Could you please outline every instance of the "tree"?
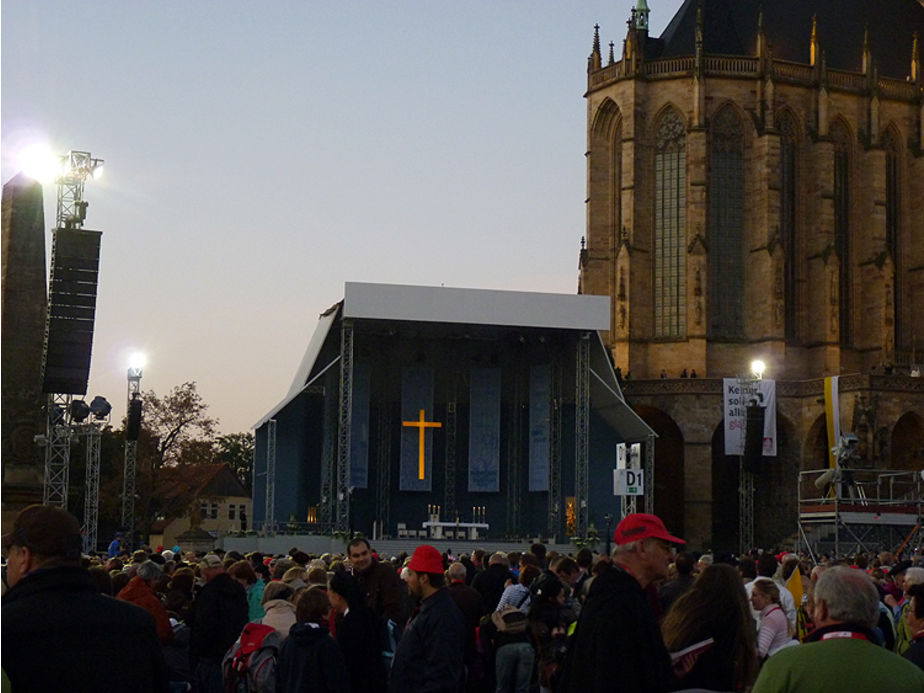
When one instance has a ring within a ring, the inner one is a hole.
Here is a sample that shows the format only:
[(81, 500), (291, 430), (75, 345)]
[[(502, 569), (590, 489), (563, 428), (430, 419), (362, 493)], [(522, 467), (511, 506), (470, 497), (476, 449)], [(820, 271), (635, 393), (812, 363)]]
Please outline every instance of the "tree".
[(156, 501), (159, 471), (166, 466), (183, 466), (211, 461), (215, 434), (219, 422), (206, 414), (208, 406), (198, 394), (194, 380), (175, 387), (161, 399), (152, 390), (142, 394), (143, 408), (142, 426), (138, 441), (136, 491), (140, 501), (136, 506), (140, 513), (136, 513), (145, 534), (156, 515)]
[(238, 478), (249, 492), (252, 488), (253, 459), (255, 447), (254, 436), (250, 431), (219, 436), (215, 442), (214, 462), (227, 463)]

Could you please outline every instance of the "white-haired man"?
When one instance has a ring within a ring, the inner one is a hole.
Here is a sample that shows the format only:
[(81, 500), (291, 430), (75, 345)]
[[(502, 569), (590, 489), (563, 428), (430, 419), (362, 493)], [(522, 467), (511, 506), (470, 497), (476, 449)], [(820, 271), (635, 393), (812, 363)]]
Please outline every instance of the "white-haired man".
[(798, 691), (802, 693), (837, 691), (879, 691), (884, 685), (893, 693), (920, 693), (924, 688), (924, 672), (910, 662), (874, 643), (872, 631), (879, 619), (878, 592), (870, 577), (863, 571), (843, 566), (827, 569), (819, 578), (815, 588), (813, 618), (816, 628), (803, 645), (782, 650), (767, 660), (754, 686), (753, 693), (782, 693)]
[(598, 691), (631, 691), (638, 693), (669, 691), (679, 687), (678, 675), (688, 674), (696, 659), (689, 655), (674, 669), (645, 590), (657, 580), (666, 578), (676, 544), (685, 544), (683, 540), (669, 534), (660, 518), (650, 514), (636, 513), (629, 515), (620, 522), (614, 533), (616, 547), (613, 565), (599, 574), (592, 583), (567, 654), (560, 690), (572, 693), (590, 693)]

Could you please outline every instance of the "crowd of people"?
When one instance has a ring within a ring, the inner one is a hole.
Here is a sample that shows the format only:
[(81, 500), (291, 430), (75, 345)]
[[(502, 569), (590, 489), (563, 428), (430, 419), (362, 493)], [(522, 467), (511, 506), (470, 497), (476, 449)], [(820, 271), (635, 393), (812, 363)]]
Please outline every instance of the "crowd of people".
[(716, 691), (924, 691), (924, 565), (886, 553), (811, 561), (799, 555), (758, 551), (736, 558), (693, 553), (653, 515), (638, 513), (625, 517), (615, 529), (613, 554), (599, 555), (586, 548), (565, 556), (536, 543), (526, 551), (488, 554), (479, 549), (457, 557), (422, 544), (410, 556), (380, 557), (366, 538), (353, 539), (343, 554), (314, 556), (293, 547), (286, 555), (171, 549), (123, 551), (117, 536), (107, 556), (83, 556), (79, 522), (61, 508), (35, 505), (23, 510), (3, 539), (2, 662), (4, 691), (123, 691), (410, 692), (424, 691), (522, 693), (701, 690)]

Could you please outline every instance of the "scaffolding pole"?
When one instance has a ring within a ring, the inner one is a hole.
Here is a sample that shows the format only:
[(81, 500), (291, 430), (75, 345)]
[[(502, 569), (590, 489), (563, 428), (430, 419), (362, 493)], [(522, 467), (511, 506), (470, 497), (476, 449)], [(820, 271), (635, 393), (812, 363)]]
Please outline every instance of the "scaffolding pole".
[(70, 423), (70, 395), (52, 394), (48, 398), (48, 410), (46, 419), (45, 466), (43, 497), (43, 504), (56, 506), (67, 510), (68, 499), (70, 451), (72, 430)]
[(276, 524), (275, 511), (275, 478), (276, 456), (276, 434), (277, 420), (272, 418), (267, 421), (267, 447), (266, 470), (266, 485), (264, 519), (264, 533), (274, 533)]
[(585, 537), (589, 524), (589, 426), (590, 403), (589, 388), (590, 332), (582, 332), (578, 341), (576, 357), (575, 396), (575, 487), (577, 506), (577, 523), (576, 530), (579, 536)]
[(339, 415), (336, 481), (336, 490), (337, 496), (335, 525), (337, 530), (343, 532), (352, 531), (350, 509), (351, 496), (349, 484), (349, 469), (351, 454), (353, 376), (353, 353), (354, 335), (352, 320), (343, 320), (341, 326), (341, 359), (339, 401)]
[(97, 550), (98, 542), (99, 473), (100, 467), (101, 432), (99, 423), (92, 422), (85, 425), (86, 447), (86, 463), (85, 486), (84, 517), (82, 530), (84, 542), (84, 553), (90, 554)]

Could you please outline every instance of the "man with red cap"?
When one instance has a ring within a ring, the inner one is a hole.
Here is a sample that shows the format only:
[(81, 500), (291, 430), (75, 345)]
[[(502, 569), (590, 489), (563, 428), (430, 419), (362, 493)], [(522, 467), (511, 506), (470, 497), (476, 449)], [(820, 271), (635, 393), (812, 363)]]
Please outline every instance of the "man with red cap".
[(407, 585), (410, 593), (420, 604), (408, 624), (395, 651), (390, 680), (390, 691), (397, 693), (435, 692), (458, 693), (464, 688), (463, 642), (463, 618), (446, 588), (442, 555), (434, 546), (421, 545), (415, 551), (407, 567)]
[(660, 518), (650, 514), (637, 513), (626, 516), (615, 529), (614, 538), (616, 546), (612, 566), (604, 570), (592, 583), (578, 622), (573, 641), (569, 647), (559, 690), (586, 693), (597, 691), (630, 691), (638, 693), (675, 690), (679, 685), (678, 674), (688, 673), (696, 659), (688, 655), (680, 660), (682, 669), (675, 670), (663, 641), (657, 621), (645, 593), (645, 588), (655, 580), (667, 577), (669, 564), (676, 544), (686, 544), (683, 540), (669, 534)]

